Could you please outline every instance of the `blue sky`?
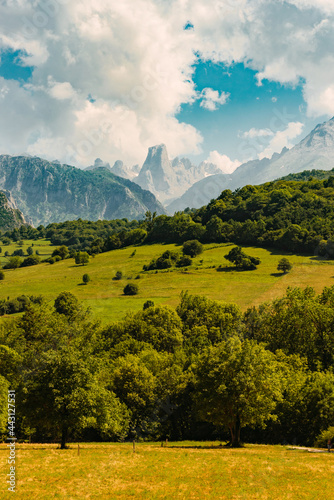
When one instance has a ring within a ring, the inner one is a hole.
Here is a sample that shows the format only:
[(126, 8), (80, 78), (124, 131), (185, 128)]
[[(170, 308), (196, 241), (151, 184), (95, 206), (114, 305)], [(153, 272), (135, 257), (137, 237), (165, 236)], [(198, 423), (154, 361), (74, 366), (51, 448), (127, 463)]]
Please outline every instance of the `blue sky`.
[(189, 156), (195, 164), (203, 160), (214, 161), (225, 171), (231, 171), (244, 161), (271, 155), (297, 143), (318, 124), (334, 116), (334, 3), (330, 0), (266, 0), (208, 0), (205, 4), (201, 1), (124, 0), (118, 3), (89, 0), (60, 2), (52, 0), (55, 9), (48, 9), (44, 2), (5, 0), (0, 7), (0, 153), (19, 154), (23, 152), (84, 167), (93, 163), (96, 156), (112, 163), (120, 158), (130, 166), (144, 162), (148, 147), (162, 143), (167, 145), (170, 157)]
[[(303, 123), (304, 127), (301, 136), (296, 137), (295, 143), (308, 134), (319, 122), (327, 119), (326, 115), (313, 118), (307, 117), (307, 106), (303, 96), (303, 89), (302, 84), (292, 85), (283, 85), (279, 83), (264, 80), (260, 86), (256, 77), (258, 73), (241, 63), (227, 65), (199, 61), (196, 65), (193, 79), (197, 89), (200, 93), (204, 88), (210, 87), (220, 92), (226, 92), (230, 94), (226, 103), (213, 112), (201, 107), (199, 100), (192, 104), (183, 104), (177, 118), (194, 126), (201, 131), (204, 138), (204, 151), (199, 157), (203, 159), (213, 150), (226, 154), (233, 160), (244, 160), (249, 157), (252, 144), (244, 145), (242, 134), (253, 128), (258, 129), (270, 129), (274, 119), (276, 128), (284, 129), (286, 123), (282, 122), (280, 126), (277, 116), (288, 113), (289, 120)], [(267, 137), (258, 142), (258, 147), (269, 142)], [(193, 157), (195, 161), (199, 158)]]

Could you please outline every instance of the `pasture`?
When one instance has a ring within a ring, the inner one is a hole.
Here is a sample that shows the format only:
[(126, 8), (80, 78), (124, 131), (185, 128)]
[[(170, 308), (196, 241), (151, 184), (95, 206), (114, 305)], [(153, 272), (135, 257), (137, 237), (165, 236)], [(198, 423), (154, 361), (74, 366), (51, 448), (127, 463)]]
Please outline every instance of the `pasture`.
[[(56, 445), (40, 444), (17, 444), (17, 485), (16, 498), (38, 500), (55, 498), (62, 499), (148, 499), (241, 499), (245, 500), (258, 499), (274, 500), (294, 499), (317, 500), (330, 496), (334, 471), (334, 453), (311, 453), (305, 449), (280, 446), (247, 445), (239, 450), (221, 447), (219, 442), (209, 443), (181, 442), (162, 447), (160, 443), (137, 443), (133, 454), (132, 443), (80, 443), (80, 456), (76, 444), (72, 444), (68, 450), (59, 450)], [(6, 466), (2, 466), (0, 477), (0, 499), (8, 499), (12, 493), (6, 492)], [(0, 444), (1, 463), (5, 465), (8, 452), (5, 444)]]
[[(85, 306), (91, 307), (93, 314), (104, 322), (119, 320), (128, 312), (141, 310), (145, 301), (151, 299), (157, 304), (170, 305), (174, 307), (178, 304), (181, 290), (188, 290), (193, 294), (200, 294), (216, 300), (238, 304), (244, 310), (248, 307), (282, 296), (288, 286), (313, 286), (318, 293), (326, 286), (334, 285), (334, 262), (325, 261), (312, 256), (288, 255), (281, 252), (244, 246), (246, 253), (261, 258), (261, 263), (255, 271), (237, 271), (223, 258), (234, 245), (205, 245), (205, 252), (194, 259), (192, 266), (186, 269), (171, 269), (160, 271), (142, 272), (143, 265), (158, 257), (166, 250), (181, 250), (175, 245), (164, 245), (158, 244), (120, 249), (97, 255), (85, 266), (75, 264), (74, 259), (68, 259), (52, 264), (44, 263), (36, 266), (5, 271), (5, 280), (0, 283), (0, 299), (22, 295), (43, 295), (51, 302), (61, 291), (70, 291), (82, 301)], [(277, 271), (278, 260), (286, 255), (293, 265), (292, 271), (285, 275)], [(135, 281), (139, 287), (139, 295), (130, 297), (123, 295), (123, 287), (130, 281)], [(39, 245), (43, 257), (51, 254), (52, 247), (48, 247), (46, 241), (35, 242), (36, 248)], [(86, 285), (82, 285), (82, 275), (87, 272), (92, 280)], [(119, 281), (113, 280), (116, 271), (122, 271), (124, 277)], [(134, 249), (136, 253), (132, 256)]]

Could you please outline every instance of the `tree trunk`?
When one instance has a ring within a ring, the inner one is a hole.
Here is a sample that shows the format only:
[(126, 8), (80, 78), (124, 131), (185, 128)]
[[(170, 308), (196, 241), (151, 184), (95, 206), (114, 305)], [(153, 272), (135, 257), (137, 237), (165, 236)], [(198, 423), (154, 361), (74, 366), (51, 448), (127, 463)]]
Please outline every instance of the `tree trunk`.
[(233, 426), (230, 427), (231, 437), (231, 446), (236, 448), (241, 446), (240, 441), (240, 430), (241, 428), (240, 423), (240, 419), (239, 415), (237, 415)]
[(61, 449), (66, 449), (66, 445), (68, 433), (68, 429), (67, 425), (63, 425), (62, 429), (61, 444)]

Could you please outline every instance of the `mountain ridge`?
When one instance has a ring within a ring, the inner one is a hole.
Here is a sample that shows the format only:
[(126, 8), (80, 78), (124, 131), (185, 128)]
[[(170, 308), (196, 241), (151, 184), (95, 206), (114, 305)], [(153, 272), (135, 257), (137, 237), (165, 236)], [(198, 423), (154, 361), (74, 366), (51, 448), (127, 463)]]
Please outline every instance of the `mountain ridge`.
[(69, 165), (63, 165), (36, 157), (0, 155), (0, 189), (4, 189), (10, 192), (18, 207), (26, 216), (31, 218), (35, 225), (84, 218), (93, 220), (104, 219), (130, 218), (134, 219), (143, 218), (148, 210), (161, 214), (165, 213), (164, 207), (155, 199), (153, 194), (140, 188), (137, 184), (117, 176), (104, 167), (100, 167), (91, 171), (85, 171)]

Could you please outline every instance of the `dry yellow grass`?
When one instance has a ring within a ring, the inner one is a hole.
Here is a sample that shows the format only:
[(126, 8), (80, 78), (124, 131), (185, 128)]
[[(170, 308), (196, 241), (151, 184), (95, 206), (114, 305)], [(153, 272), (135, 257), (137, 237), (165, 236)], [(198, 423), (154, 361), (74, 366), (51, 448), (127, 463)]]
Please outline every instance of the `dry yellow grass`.
[[(86, 443), (80, 444), (80, 457), (77, 452), (77, 445), (72, 444), (70, 450), (61, 450), (55, 445), (18, 444), (17, 462), (18, 478), (16, 498), (38, 500), (55, 498), (64, 499), (175, 499), (260, 499), (273, 500), (297, 499), (318, 500), (331, 497), (332, 479), (334, 472), (334, 453), (310, 453), (303, 449), (291, 449), (279, 446), (248, 445), (244, 448), (233, 450), (219, 447), (219, 443), (198, 443), (184, 442), (171, 444), (162, 448), (159, 443), (141, 443), (136, 445), (136, 454), (132, 453), (132, 443), (116, 444)], [(0, 499), (10, 498), (11, 493), (6, 492), (5, 477), (7, 467), (2, 465), (0, 479)], [(0, 447), (1, 464), (6, 464), (7, 450), (3, 443)]]

